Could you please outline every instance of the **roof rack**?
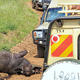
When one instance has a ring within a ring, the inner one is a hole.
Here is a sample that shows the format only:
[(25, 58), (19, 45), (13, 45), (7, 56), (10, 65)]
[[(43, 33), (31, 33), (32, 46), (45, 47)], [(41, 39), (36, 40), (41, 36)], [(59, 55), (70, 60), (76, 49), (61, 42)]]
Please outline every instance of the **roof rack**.
[(72, 9), (72, 6), (80, 6), (80, 3), (58, 3), (58, 5), (62, 7), (62, 11), (58, 11), (58, 13), (65, 13), (65, 17), (66, 15), (67, 17), (70, 12), (72, 16), (76, 14), (79, 15), (80, 15), (80, 10), (74, 9)]

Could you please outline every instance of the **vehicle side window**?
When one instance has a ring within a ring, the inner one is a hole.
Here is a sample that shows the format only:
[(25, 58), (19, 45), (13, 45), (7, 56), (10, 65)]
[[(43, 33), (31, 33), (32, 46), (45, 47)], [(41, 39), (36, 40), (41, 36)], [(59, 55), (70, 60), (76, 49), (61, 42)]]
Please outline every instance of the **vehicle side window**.
[(78, 58), (80, 61), (80, 34), (78, 37)]

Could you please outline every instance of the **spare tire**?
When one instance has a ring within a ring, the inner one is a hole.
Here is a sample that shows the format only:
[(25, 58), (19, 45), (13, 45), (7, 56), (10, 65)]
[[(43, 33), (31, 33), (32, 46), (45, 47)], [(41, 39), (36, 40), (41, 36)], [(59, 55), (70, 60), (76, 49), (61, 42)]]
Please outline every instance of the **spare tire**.
[(75, 59), (64, 59), (59, 61), (58, 61), (54, 63), (45, 70), (44, 72), (41, 80), (80, 80), (80, 61)]

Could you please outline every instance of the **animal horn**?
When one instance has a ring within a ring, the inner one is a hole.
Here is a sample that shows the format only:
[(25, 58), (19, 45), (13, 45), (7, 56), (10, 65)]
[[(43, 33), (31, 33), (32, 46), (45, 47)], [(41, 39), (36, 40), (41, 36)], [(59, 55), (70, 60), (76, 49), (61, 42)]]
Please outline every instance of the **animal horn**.
[(24, 57), (28, 52), (29, 51), (26, 50), (22, 51), (15, 55), (19, 58)]

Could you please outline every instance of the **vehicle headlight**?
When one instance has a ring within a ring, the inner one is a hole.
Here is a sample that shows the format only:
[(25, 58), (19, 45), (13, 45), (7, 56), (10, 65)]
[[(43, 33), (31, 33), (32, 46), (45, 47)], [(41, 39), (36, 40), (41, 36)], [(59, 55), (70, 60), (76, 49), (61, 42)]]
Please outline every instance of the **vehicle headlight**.
[(34, 31), (33, 34), (34, 38), (43, 38), (43, 31)]

